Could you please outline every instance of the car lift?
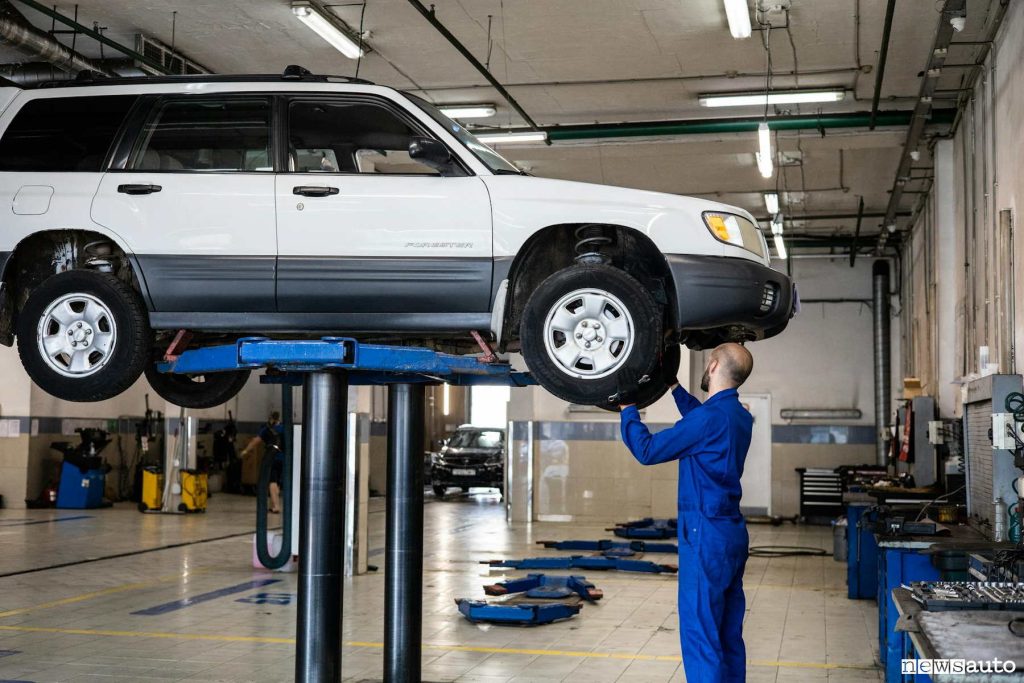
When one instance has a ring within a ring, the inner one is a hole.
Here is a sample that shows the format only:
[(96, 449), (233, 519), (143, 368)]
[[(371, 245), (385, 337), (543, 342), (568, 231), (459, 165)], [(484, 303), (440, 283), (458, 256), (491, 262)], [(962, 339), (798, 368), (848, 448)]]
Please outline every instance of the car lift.
[(455, 601), (460, 612), (472, 622), (527, 625), (542, 625), (574, 616), (581, 610), (583, 601), (594, 603), (603, 597), (603, 592), (582, 576), (556, 576), (541, 574), (530, 574), (524, 577), (484, 586), (485, 593), (490, 596), (510, 596), (504, 599), (491, 602), (461, 598)]
[(675, 537), (677, 533), (677, 519), (663, 519), (645, 518), (637, 521), (619, 523), (606, 531), (612, 531), (618, 537), (637, 539), (665, 539)]
[(386, 524), (384, 680), (390, 683), (420, 682), (421, 658), (423, 525), (423, 464), (418, 452), (423, 436), (424, 385), (438, 383), (524, 386), (533, 383), (529, 376), (515, 372), (505, 363), (486, 363), (477, 357), (448, 355), (426, 349), (363, 344), (341, 337), (290, 341), (247, 336), (229, 344), (185, 351), (157, 366), (163, 372), (200, 374), (265, 367), (278, 374), (274, 379), (303, 385), (303, 408), (298, 599), (295, 680), (307, 683), (337, 683), (342, 677), (342, 638), (343, 543), (345, 524), (344, 453), (347, 423), (345, 415), (349, 385), (386, 383), (389, 387)]
[(538, 541), (537, 543), (545, 548), (561, 550), (579, 550), (598, 551), (606, 557), (629, 557), (639, 553), (649, 552), (656, 553), (678, 553), (678, 545), (670, 543), (659, 543), (637, 540), (626, 542), (618, 542), (610, 540), (567, 540), (563, 541)]
[(644, 560), (623, 559), (619, 557), (574, 555), (567, 557), (545, 557), (527, 558), (516, 560), (487, 560), (479, 562), (493, 567), (506, 567), (518, 569), (575, 569), (608, 570), (649, 573), (676, 573), (678, 569), (677, 565), (657, 563)]

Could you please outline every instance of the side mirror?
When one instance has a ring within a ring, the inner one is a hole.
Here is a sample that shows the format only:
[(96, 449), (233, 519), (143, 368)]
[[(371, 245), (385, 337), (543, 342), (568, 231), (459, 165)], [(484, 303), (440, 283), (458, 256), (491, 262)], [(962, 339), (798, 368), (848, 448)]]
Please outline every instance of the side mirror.
[(427, 166), (443, 173), (451, 167), (452, 159), (450, 151), (442, 142), (428, 138), (416, 137), (411, 139), (408, 148), (409, 158), (419, 161)]

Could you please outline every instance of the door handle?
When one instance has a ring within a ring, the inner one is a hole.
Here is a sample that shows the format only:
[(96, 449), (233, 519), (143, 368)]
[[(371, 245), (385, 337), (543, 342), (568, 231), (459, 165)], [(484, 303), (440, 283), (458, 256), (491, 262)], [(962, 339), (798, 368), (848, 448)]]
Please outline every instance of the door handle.
[(153, 184), (122, 184), (117, 187), (117, 192), (132, 195), (145, 195), (162, 191), (162, 186)]
[(293, 188), (293, 194), (309, 197), (324, 197), (339, 194), (339, 189), (335, 187), (323, 186), (297, 186)]

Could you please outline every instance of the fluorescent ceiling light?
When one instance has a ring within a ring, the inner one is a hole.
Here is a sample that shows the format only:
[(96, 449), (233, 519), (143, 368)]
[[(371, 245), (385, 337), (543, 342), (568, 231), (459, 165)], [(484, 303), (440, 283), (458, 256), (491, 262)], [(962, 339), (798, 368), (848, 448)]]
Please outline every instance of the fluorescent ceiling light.
[(772, 215), (779, 213), (779, 198), (777, 193), (773, 192), (769, 192), (764, 194), (765, 205), (768, 213)]
[(751, 34), (751, 27), (749, 11), (747, 0), (724, 0), (724, 4), (730, 30), (733, 37), (739, 39), (749, 38)]
[(319, 8), (307, 2), (293, 2), (292, 7), (292, 13), (308, 27), (348, 58), (355, 59), (362, 57), (365, 53), (362, 47), (339, 26), (341, 20), (327, 16)]
[(784, 260), (788, 257), (786, 249), (784, 243), (783, 238), (781, 234), (777, 234), (773, 236), (774, 245), (777, 253), (777, 258)]
[(767, 122), (761, 122), (758, 128), (759, 150), (756, 154), (756, 157), (759, 170), (763, 178), (771, 178), (773, 174), (773, 165), (770, 132)]
[(462, 105), (444, 106), (440, 107), (440, 111), (449, 117), (454, 119), (477, 118), (484, 118), (496, 115), (496, 108), (494, 104), (468, 104)]
[(768, 104), (789, 104), (837, 102), (844, 99), (846, 93), (843, 88), (818, 90), (795, 90), (754, 93), (724, 93), (720, 94), (708, 93), (699, 95), (699, 105), (707, 107), (762, 106)]
[(778, 236), (783, 234), (784, 223), (783, 222), (783, 215), (780, 213), (776, 213), (773, 217), (771, 221), (771, 230), (772, 234)]
[(547, 140), (547, 133), (542, 131), (532, 131), (530, 132), (511, 132), (484, 134), (476, 135), (477, 139), (484, 143), (491, 144), (526, 143), (533, 142), (543, 142)]

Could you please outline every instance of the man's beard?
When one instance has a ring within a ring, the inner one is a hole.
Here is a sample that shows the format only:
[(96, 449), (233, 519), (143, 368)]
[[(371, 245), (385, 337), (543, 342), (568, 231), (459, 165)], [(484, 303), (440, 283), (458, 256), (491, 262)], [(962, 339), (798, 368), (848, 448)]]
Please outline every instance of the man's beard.
[(700, 385), (701, 390), (705, 392), (709, 392), (710, 376), (709, 371), (710, 370), (706, 369), (702, 377)]

